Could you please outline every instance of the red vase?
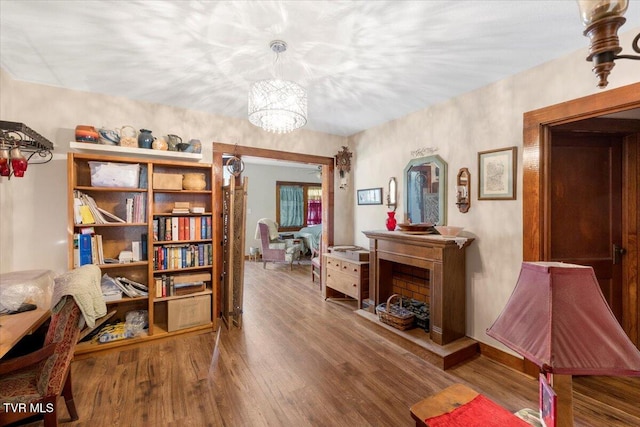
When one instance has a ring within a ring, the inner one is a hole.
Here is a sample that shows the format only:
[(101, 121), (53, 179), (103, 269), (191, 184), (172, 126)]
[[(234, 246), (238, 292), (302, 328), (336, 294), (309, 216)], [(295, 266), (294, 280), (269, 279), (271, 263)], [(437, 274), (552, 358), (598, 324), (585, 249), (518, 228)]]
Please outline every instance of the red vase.
[(392, 231), (396, 230), (395, 229), (397, 224), (397, 220), (395, 218), (395, 212), (392, 211), (387, 213), (388, 217), (386, 220), (386, 226), (387, 230)]

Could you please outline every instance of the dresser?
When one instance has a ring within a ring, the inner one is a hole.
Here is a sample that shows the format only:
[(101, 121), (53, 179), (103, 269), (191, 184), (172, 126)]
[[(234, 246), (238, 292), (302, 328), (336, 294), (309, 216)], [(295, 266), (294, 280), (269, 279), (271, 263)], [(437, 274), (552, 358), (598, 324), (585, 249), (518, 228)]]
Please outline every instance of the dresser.
[(323, 278), (322, 283), (322, 294), (325, 299), (346, 296), (356, 299), (358, 304), (358, 308), (362, 308), (362, 301), (369, 299), (369, 263), (366, 261), (357, 261), (349, 259), (334, 252), (335, 253), (324, 253), (322, 257), (323, 266), (322, 271)]

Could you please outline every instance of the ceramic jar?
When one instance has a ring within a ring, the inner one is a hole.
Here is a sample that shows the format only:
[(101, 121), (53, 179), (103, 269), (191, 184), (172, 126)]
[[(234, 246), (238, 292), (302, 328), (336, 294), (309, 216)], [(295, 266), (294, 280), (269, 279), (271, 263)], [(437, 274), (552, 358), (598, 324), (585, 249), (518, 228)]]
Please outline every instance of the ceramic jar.
[(168, 145), (166, 141), (163, 137), (157, 137), (159, 138), (155, 138), (152, 144), (152, 148), (156, 150), (168, 150)]
[(152, 135), (151, 131), (146, 129), (140, 129), (140, 133), (138, 136), (138, 146), (139, 148), (143, 148), (150, 149), (154, 140), (154, 138)]
[(186, 190), (204, 190), (207, 185), (205, 178), (205, 173), (188, 173), (183, 175), (182, 187)]
[(120, 130), (120, 146), (125, 147), (134, 148), (138, 148), (137, 131), (133, 127), (129, 125), (124, 125)]

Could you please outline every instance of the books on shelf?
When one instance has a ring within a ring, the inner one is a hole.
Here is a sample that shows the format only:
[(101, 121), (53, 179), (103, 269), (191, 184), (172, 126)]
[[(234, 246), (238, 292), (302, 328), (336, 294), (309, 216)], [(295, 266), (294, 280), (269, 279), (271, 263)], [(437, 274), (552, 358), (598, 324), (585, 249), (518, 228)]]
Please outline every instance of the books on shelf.
[(154, 241), (175, 241), (198, 240), (206, 240), (212, 238), (212, 223), (211, 216), (173, 216), (171, 217), (159, 216), (153, 219), (153, 223)]
[(154, 270), (158, 271), (184, 268), (205, 266), (212, 265), (213, 257), (213, 245), (210, 243), (203, 243), (199, 244), (188, 244), (166, 245), (158, 246), (154, 248), (153, 255)]
[(211, 274), (206, 272), (199, 273), (169, 275), (164, 274), (160, 277), (156, 277), (154, 282), (155, 288), (155, 297), (158, 298), (170, 296), (177, 296), (186, 295), (199, 292), (203, 292), (206, 288), (206, 282), (211, 281)]
[(78, 190), (74, 190), (74, 217), (76, 225), (95, 224), (105, 224), (114, 222), (125, 223), (145, 223), (145, 193), (136, 194), (133, 198), (126, 198), (125, 208), (126, 220), (103, 208), (99, 207), (93, 197)]
[(104, 264), (104, 257), (102, 236), (100, 235), (84, 233), (74, 233), (74, 267), (81, 266), (87, 264)]

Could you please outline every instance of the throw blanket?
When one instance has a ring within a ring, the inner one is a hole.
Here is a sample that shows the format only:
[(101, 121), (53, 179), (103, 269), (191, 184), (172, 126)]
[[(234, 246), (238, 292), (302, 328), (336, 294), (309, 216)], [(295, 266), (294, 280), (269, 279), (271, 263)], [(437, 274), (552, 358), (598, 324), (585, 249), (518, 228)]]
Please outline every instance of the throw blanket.
[(255, 234), (254, 238), (257, 240), (261, 240), (259, 225), (257, 224), (263, 223), (267, 225), (269, 229), (269, 240), (276, 240), (279, 238), (278, 229), (278, 224), (274, 221), (268, 218), (263, 218), (258, 220), (256, 227)]
[(52, 313), (58, 312), (63, 306), (67, 296), (73, 297), (82, 314), (81, 322), (82, 324), (82, 318), (91, 329), (95, 326), (95, 320), (105, 315), (107, 311), (100, 285), (101, 279), (101, 272), (100, 268), (92, 264), (88, 264), (64, 273), (58, 276), (54, 280), (54, 285), (51, 303), (51, 309)]

